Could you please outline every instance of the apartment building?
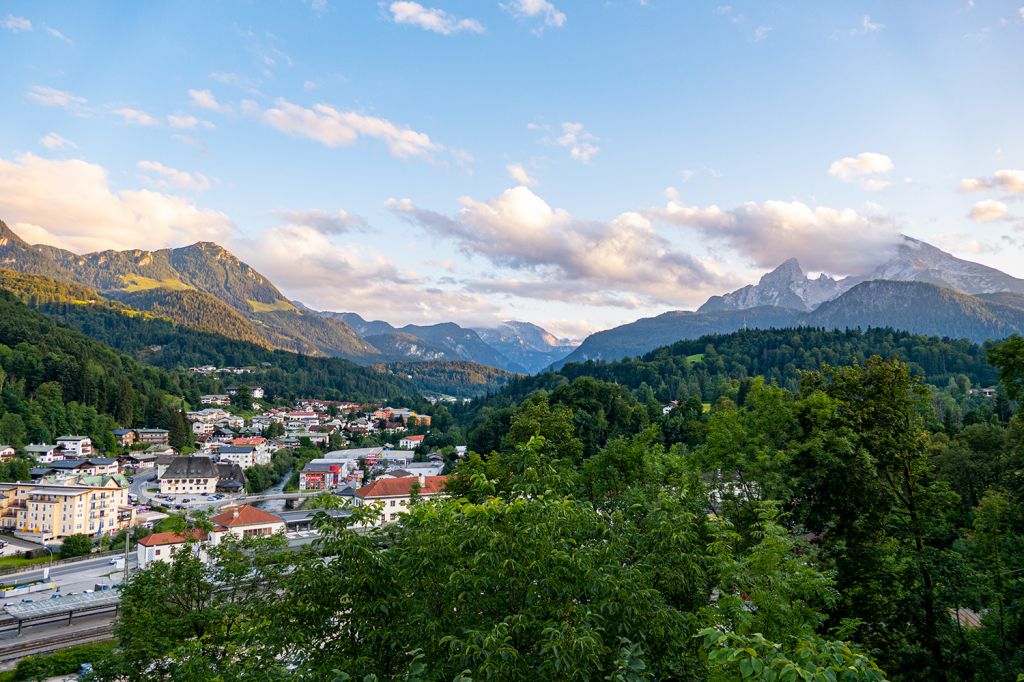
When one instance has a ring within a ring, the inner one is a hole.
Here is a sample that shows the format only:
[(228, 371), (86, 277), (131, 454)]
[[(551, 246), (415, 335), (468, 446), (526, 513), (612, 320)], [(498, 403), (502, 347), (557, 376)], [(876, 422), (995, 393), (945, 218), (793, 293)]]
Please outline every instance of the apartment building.
[(57, 439), (57, 445), (63, 449), (65, 457), (78, 459), (90, 457), (93, 453), (93, 445), (91, 439), (85, 436), (68, 435), (70, 436), (63, 436)]
[(128, 505), (127, 490), (117, 478), (103, 476), (84, 483), (63, 484), (59, 483), (0, 483), (0, 527), (20, 538), (36, 542), (58, 541), (72, 534), (98, 535), (115, 533), (134, 525), (134, 509)]

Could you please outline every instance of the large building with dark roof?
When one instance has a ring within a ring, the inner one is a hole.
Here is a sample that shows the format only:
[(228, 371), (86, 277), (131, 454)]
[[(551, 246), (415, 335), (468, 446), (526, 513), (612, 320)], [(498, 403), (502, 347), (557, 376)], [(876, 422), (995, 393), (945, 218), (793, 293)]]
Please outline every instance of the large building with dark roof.
[(160, 488), (161, 494), (170, 495), (195, 494), (213, 494), (216, 490), (216, 486), (219, 479), (218, 469), (210, 457), (202, 456), (175, 456), (160, 477)]

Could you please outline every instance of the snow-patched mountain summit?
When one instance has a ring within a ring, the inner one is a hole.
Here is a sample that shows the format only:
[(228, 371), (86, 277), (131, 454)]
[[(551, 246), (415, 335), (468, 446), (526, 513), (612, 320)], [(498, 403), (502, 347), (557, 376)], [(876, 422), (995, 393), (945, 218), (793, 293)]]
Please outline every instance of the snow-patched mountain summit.
[(736, 291), (719, 296), (711, 297), (697, 312), (747, 309), (765, 306), (771, 306), (789, 308), (800, 310), (812, 310), (823, 302), (836, 297), (845, 291), (841, 283), (824, 274), (816, 279), (808, 278), (795, 258), (791, 258), (761, 278), (757, 285), (748, 285)]
[(772, 271), (764, 275), (756, 285), (749, 285), (727, 294), (711, 297), (697, 312), (749, 309), (764, 306), (775, 306), (810, 312), (826, 301), (831, 301), (862, 282), (879, 280), (928, 283), (970, 294), (988, 294), (1001, 292), (1024, 293), (1024, 281), (990, 267), (958, 258), (922, 241), (902, 235), (889, 255), (870, 272), (837, 280), (825, 274), (813, 279), (806, 276), (796, 259), (789, 259)]
[(501, 325), (491, 328), (475, 328), (474, 331), (487, 343), (531, 373), (539, 371), (570, 353), (580, 342), (569, 339), (561, 339), (539, 326), (532, 323), (519, 321), (505, 321)]

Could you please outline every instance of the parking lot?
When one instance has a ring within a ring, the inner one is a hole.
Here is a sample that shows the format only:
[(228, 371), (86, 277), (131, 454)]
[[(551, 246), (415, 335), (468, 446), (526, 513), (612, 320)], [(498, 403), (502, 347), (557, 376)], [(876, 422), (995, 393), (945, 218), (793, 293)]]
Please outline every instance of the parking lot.
[(171, 509), (186, 510), (204, 509), (223, 505), (238, 497), (238, 495), (221, 493), (207, 495), (169, 495), (157, 494), (150, 497), (150, 504), (165, 506)]

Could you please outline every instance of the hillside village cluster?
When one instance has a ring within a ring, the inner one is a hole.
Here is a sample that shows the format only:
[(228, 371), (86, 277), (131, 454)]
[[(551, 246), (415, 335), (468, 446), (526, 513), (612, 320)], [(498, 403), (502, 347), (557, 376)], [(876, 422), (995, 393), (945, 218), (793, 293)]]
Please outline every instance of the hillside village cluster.
[[(211, 519), (215, 529), (202, 538), (215, 544), (227, 533), (245, 537), (310, 526), (308, 512), (273, 513), (233, 501), (245, 491), (247, 469), (270, 464), (279, 450), (313, 445), (326, 450), (329, 444), (342, 447), (305, 462), (298, 472), (299, 493), (334, 493), (355, 506), (381, 502), (380, 523), (393, 522), (415, 497), (428, 498), (443, 494), (445, 460), (440, 454), (424, 452), (424, 435), (410, 433), (410, 429), (427, 430), (432, 418), (409, 409), (312, 399), (295, 401), (294, 405), (263, 410), (254, 402), (258, 413), (247, 418), (230, 411), (232, 394), (239, 390), (231, 387), (225, 395), (202, 395), (200, 409), (186, 413), (197, 448), (192, 454), (180, 454), (170, 443), (170, 431), (156, 428), (118, 429), (112, 433), (121, 451), (117, 456), (104, 456), (87, 436), (71, 435), (58, 438), (54, 444), (32, 444), (20, 449), (0, 444), (0, 461), (24, 457), (33, 463), (28, 481), (0, 483), (0, 531), (34, 543), (59, 543), (72, 534), (98, 538), (140, 526), (149, 528), (168, 516), (151, 507), (189, 508), (181, 503), (201, 499), (209, 509), (222, 511)], [(175, 533), (154, 533), (138, 541), (139, 565), (170, 558), (172, 548), (190, 539)], [(396, 444), (344, 449), (354, 438), (385, 434), (393, 436)], [(255, 400), (263, 398), (261, 387), (248, 389)]]

